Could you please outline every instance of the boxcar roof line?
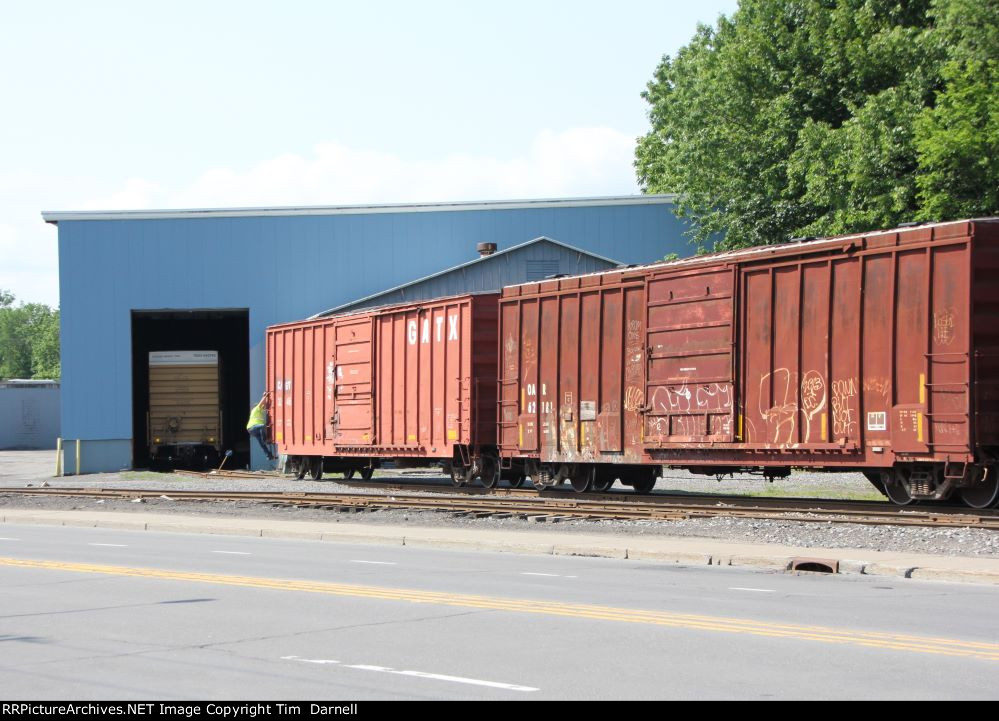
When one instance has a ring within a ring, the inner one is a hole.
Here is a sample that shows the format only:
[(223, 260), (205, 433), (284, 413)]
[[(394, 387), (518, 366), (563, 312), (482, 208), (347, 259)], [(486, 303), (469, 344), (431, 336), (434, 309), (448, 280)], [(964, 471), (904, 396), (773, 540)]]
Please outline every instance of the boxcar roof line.
[[(625, 266), (584, 274), (575, 277), (590, 277), (639, 271), (660, 267), (664, 268), (687, 268), (714, 263), (720, 260), (749, 260), (775, 255), (793, 255), (797, 253), (815, 252), (847, 242), (899, 233), (911, 233), (924, 230), (958, 226), (977, 223), (999, 223), (999, 216), (972, 218), (953, 221), (931, 222), (882, 230), (877, 230), (776, 244), (743, 248), (701, 255), (675, 260)], [(529, 281), (507, 286), (503, 290), (539, 284), (545, 281)]]

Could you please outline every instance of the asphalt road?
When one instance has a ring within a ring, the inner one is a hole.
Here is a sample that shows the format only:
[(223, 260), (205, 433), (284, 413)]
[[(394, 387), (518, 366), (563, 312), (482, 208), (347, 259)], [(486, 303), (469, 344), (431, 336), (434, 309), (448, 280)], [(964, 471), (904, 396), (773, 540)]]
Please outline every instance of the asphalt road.
[(0, 534), (0, 698), (9, 699), (679, 699), (684, 698), (999, 699), (999, 588), (854, 576), (791, 575), (601, 559), (353, 545), (287, 540), (55, 527), (6, 526)]

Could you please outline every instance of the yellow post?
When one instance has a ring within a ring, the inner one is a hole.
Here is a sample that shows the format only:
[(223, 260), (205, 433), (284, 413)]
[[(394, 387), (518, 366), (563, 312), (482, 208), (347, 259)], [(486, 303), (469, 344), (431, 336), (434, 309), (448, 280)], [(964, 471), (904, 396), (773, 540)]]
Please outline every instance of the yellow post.
[(81, 443), (80, 439), (76, 439), (76, 451), (75, 456), (76, 466), (76, 470), (75, 474), (80, 476), (81, 458)]
[(62, 441), (61, 437), (57, 439), (57, 451), (56, 466), (55, 477), (62, 477), (63, 457), (63, 452)]

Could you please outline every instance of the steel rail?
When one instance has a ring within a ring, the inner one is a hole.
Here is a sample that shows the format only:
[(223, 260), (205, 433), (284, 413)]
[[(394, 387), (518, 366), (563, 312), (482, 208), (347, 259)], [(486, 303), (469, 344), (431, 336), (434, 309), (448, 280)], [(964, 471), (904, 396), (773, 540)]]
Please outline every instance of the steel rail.
[[(885, 500), (844, 500), (816, 498), (770, 497), (764, 499), (740, 495), (705, 494), (701, 495), (684, 493), (680, 495), (661, 493), (637, 495), (632, 490), (620, 489), (601, 493), (591, 492), (581, 494), (566, 487), (549, 487), (541, 491), (531, 486), (523, 488), (486, 488), (478, 485), (454, 486), (450, 482), (431, 484), (418, 481), (406, 482), (400, 479), (360, 481), (332, 478), (327, 481), (351, 488), (398, 493), (427, 493), (468, 496), (494, 496), (499, 497), (576, 499), (591, 502), (617, 502), (633, 504), (653, 504), (674, 507), (685, 505), (698, 508), (723, 504), (739, 507), (798, 510), (807, 505), (816, 512), (873, 515), (892, 518), (902, 514), (918, 513), (925, 515), (994, 518), (999, 519), (999, 510), (973, 510), (963, 505), (952, 505), (945, 502), (916, 506), (898, 507)], [(272, 473), (236, 472), (232, 475), (209, 473), (196, 473), (199, 477), (214, 478), (290, 480), (288, 476)], [(176, 471), (180, 474), (191, 473), (186, 471)]]
[(545, 517), (549, 519), (574, 518), (595, 519), (674, 520), (722, 517), (811, 522), (938, 527), (961, 527), (999, 530), (999, 515), (898, 509), (827, 509), (810, 500), (781, 499), (778, 507), (767, 505), (774, 499), (740, 499), (742, 506), (729, 501), (714, 504), (678, 502), (673, 498), (657, 498), (651, 504), (645, 500), (624, 502), (570, 497), (566, 494), (517, 498), (489, 496), (433, 496), (290, 492), (226, 491), (203, 491), (162, 489), (0, 488), (0, 494), (141, 499), (165, 498), (180, 501), (243, 501), (318, 507), (345, 511), (390, 509), (433, 510), (465, 515)]

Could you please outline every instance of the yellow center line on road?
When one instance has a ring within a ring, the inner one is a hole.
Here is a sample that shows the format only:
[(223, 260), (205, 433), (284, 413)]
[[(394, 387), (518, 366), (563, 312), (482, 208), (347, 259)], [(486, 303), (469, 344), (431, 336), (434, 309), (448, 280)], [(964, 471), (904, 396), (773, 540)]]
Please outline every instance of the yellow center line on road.
[(872, 631), (854, 630), (733, 618), (549, 601), (507, 598), (297, 580), (290, 580), (67, 562), (16, 559), (0, 557), (0, 566), (110, 575), (128, 577), (213, 584), (283, 591), (315, 593), (401, 602), (429, 604), (520, 613), (527, 613), (592, 620), (642, 624), (685, 629), (801, 640), (921, 653), (999, 661), (999, 644), (983, 642)]

